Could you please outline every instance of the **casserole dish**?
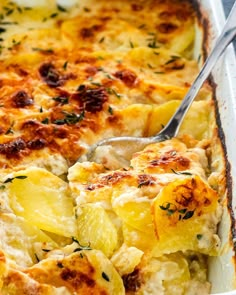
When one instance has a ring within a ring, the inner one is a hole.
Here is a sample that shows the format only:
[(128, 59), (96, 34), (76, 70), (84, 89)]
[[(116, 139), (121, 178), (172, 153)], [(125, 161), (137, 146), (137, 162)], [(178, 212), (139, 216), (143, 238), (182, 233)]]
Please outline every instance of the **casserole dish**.
[[(227, 168), (229, 191), (229, 197), (233, 203), (229, 205), (229, 212), (225, 215), (219, 228), (225, 240), (229, 242), (229, 246), (228, 253), (211, 261), (209, 265), (210, 266), (209, 273), (213, 286), (212, 292), (217, 293), (229, 291), (235, 289), (235, 257), (234, 246), (235, 224), (234, 216), (235, 212), (235, 159), (234, 146), (236, 142), (236, 138), (232, 135), (232, 131), (235, 127), (236, 108), (235, 101), (236, 88), (235, 87), (235, 52), (232, 44), (227, 50), (225, 55), (216, 66), (212, 73), (216, 86), (216, 97), (218, 108), (218, 114), (223, 133), (226, 151), (226, 158), (228, 162)], [(209, 21), (209, 35), (210, 40), (208, 50), (210, 50), (210, 44), (213, 44), (216, 37), (220, 32), (225, 20), (223, 9), (221, 1), (201, 1), (200, 5), (202, 13), (206, 16)], [(233, 291), (228, 294), (235, 294), (236, 291)]]
[[(148, 136), (162, 128), (188, 88), (202, 58), (202, 44), (206, 41), (204, 32), (209, 10), (214, 12), (209, 2), (200, 3), (199, 24), (195, 26), (195, 13), (187, 0), (144, 1), (80, 1), (40, 2), (41, 8), (28, 6), (28, 1), (17, 0), (17, 5), (10, 1), (5, 1), (2, 7), (0, 32), (2, 36), (1, 41), (0, 71), (1, 83), (1, 125), (0, 148), (1, 181), (0, 242), (0, 285), (2, 294), (95, 294), (203, 294), (223, 292), (234, 289), (235, 278), (231, 212), (227, 209), (231, 190), (230, 181), (225, 185), (225, 166), (230, 180), (230, 150), (226, 149), (229, 161), (225, 165), (219, 133), (223, 144), (228, 115), (224, 115), (224, 103), (216, 87), (217, 128), (211, 96), (211, 87), (206, 83), (194, 103), (177, 138), (149, 146), (133, 155), (131, 160), (123, 159), (119, 154), (119, 150), (111, 150), (109, 146), (97, 151), (96, 162), (74, 163), (86, 147), (100, 138), (117, 135)], [(216, 67), (214, 75), (215, 83), (221, 82), (222, 64), (219, 72)], [(227, 279), (221, 284), (218, 279), (224, 275)], [(229, 139), (225, 135), (227, 148)], [(211, 36), (218, 34), (212, 30)]]

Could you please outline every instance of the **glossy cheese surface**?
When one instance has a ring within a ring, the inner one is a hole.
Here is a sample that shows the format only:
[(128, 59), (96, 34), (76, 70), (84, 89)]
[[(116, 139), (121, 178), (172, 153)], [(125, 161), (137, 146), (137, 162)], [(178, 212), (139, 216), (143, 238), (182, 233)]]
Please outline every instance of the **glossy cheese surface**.
[[(221, 255), (222, 245), (216, 229), (221, 219), (225, 186), (223, 155), (217, 132), (211, 88), (206, 82), (188, 112), (177, 138), (150, 145), (135, 153), (128, 160), (123, 158), (117, 149), (106, 146), (97, 149), (94, 161), (78, 163), (78, 159), (84, 154), (89, 146), (103, 138), (115, 136), (153, 136), (162, 129), (176, 110), (198, 72), (201, 56), (194, 58), (194, 51), (197, 16), (190, 1), (185, 0), (111, 1), (99, 0), (52, 1), (3, 0), (0, 4), (0, 252), (0, 295), (45, 295), (90, 294), (129, 295), (180, 294), (209, 294), (211, 286), (207, 278), (207, 257)], [(213, 160), (212, 155), (215, 149), (219, 150), (218, 158)]]

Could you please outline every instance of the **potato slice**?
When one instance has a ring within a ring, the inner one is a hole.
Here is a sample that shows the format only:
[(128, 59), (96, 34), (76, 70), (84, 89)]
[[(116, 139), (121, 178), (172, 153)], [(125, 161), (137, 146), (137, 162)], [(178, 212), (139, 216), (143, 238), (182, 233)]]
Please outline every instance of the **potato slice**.
[(151, 286), (150, 294), (158, 294), (161, 289), (161, 294), (172, 295), (174, 289), (174, 294), (187, 294), (186, 289), (188, 283), (191, 279), (188, 262), (184, 254), (180, 252), (171, 254), (167, 255), (160, 256), (162, 257), (148, 259), (148, 255), (146, 258), (146, 261), (143, 259), (146, 263), (142, 270), (142, 275), (143, 283), (140, 294), (142, 294)]
[(61, 257), (57, 254), (41, 261), (33, 266), (22, 270), (10, 268), (6, 274), (5, 265), (2, 266), (2, 261), (4, 264), (4, 257), (0, 254), (0, 270), (2, 270), (4, 275), (2, 281), (0, 276), (0, 288), (2, 284), (1, 295), (35, 294), (42, 295), (52, 295), (59, 294), (64, 295), (75, 294), (79, 295), (90, 294), (96, 295), (107, 294), (124, 295), (125, 292), (122, 280), (120, 276), (112, 264), (101, 251), (93, 250), (86, 251), (80, 251), (68, 255), (65, 253)]
[(116, 253), (112, 256), (111, 261), (121, 276), (128, 274), (133, 272), (135, 268), (141, 261), (144, 252), (139, 249), (135, 247), (129, 247), (125, 244), (123, 244)]
[(13, 214), (9, 213), (2, 213), (0, 216), (0, 247), (4, 252), (8, 258), (12, 259), (17, 265), (24, 267), (30, 266), (34, 263), (37, 263), (41, 256), (46, 253), (41, 249), (54, 249), (58, 245), (47, 235), (42, 231), (32, 224), (25, 221), (22, 217), (18, 217)]
[(135, 247), (145, 252), (149, 252), (157, 243), (157, 242), (154, 231), (152, 232), (154, 233), (148, 233), (138, 230), (131, 226), (125, 223), (123, 223), (122, 230), (123, 232), (124, 242), (127, 246), (131, 247)]
[(57, 255), (43, 260), (34, 266), (24, 271), (28, 276), (41, 284), (48, 284), (57, 287), (65, 286), (70, 292), (70, 294), (92, 294), (96, 295), (103, 294), (107, 294), (124, 295), (125, 293), (122, 280), (112, 264), (102, 252), (97, 250), (85, 250), (77, 252), (68, 255), (64, 254), (61, 258)]
[(125, 223), (133, 227), (134, 228), (143, 232), (150, 233), (154, 231), (151, 213), (151, 202), (148, 198), (143, 196), (140, 190), (135, 189), (128, 192), (127, 191), (123, 193), (118, 197), (113, 199), (112, 206), (115, 212), (121, 219)]
[(105, 210), (101, 207), (95, 204), (85, 204), (78, 207), (77, 212), (78, 235), (77, 236), (79, 241), (81, 245), (88, 245), (94, 249), (101, 250), (107, 257), (111, 256), (117, 246), (118, 240), (117, 233), (116, 229)]
[[(190, 135), (196, 139), (200, 140), (208, 137), (208, 131), (210, 103), (207, 101), (195, 101), (192, 105), (180, 129), (179, 135), (187, 134)], [(177, 100), (173, 100), (163, 104), (159, 106), (155, 106), (150, 116), (149, 121), (148, 136), (152, 136), (156, 134), (166, 125), (173, 114), (181, 102)]]
[(172, 253), (181, 250), (194, 250), (211, 255), (216, 255), (219, 248), (219, 239), (216, 233), (217, 224), (220, 219), (218, 199), (218, 194), (212, 189), (198, 176), (194, 176), (183, 179), (174, 181), (163, 188), (154, 200), (152, 206), (155, 230), (158, 241), (155, 251), (156, 256), (165, 253)]
[(9, 184), (8, 188), (8, 192), (11, 206), (16, 215), (24, 217), (27, 221), (41, 229), (67, 237), (75, 236), (77, 232), (75, 218), (73, 210), (73, 201), (68, 192), (68, 185), (63, 180), (44, 169), (31, 167), (25, 170), (18, 171), (12, 175), (14, 176), (7, 179), (13, 178)]

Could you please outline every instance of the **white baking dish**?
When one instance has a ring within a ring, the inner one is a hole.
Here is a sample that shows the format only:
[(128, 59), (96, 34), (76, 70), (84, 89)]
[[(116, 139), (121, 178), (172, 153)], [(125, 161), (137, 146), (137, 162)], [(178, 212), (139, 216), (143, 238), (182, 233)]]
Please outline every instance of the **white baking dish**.
[[(229, 180), (231, 178), (232, 182), (229, 181), (229, 190), (233, 191), (228, 193), (230, 197), (232, 193), (232, 208), (236, 216), (236, 154), (235, 152), (236, 142), (236, 63), (234, 49), (231, 44), (224, 55), (219, 61), (212, 73), (214, 80), (217, 85), (216, 90), (216, 95), (220, 120), (223, 133), (226, 150), (226, 158), (229, 164), (227, 168), (228, 176)], [(235, 229), (235, 224), (228, 210), (225, 210), (222, 221), (219, 228), (219, 233), (224, 245), (228, 249), (225, 254), (220, 257), (210, 259), (209, 264), (209, 278), (212, 283), (212, 293), (217, 294), (230, 291), (232, 292), (223, 294), (236, 295), (235, 253), (233, 247), (233, 240), (231, 232), (231, 225)], [(210, 50), (211, 45), (213, 45), (216, 38), (220, 33), (225, 21), (225, 18), (221, 0), (202, 0), (200, 1), (201, 12), (206, 16), (209, 21), (209, 35), (208, 33), (209, 43), (208, 50)]]
[[(232, 192), (232, 207), (236, 216), (236, 153), (234, 152), (236, 147), (236, 63), (234, 50), (232, 46), (230, 46), (223, 58), (222, 57), (213, 71), (213, 77), (216, 84), (217, 84), (216, 93), (221, 124), (224, 135), (224, 139), (227, 152), (227, 159), (230, 165), (229, 177), (230, 175), (232, 180), (231, 186)], [(220, 257), (212, 258), (209, 261), (209, 278), (212, 283), (212, 294), (236, 295), (236, 273), (234, 259), (235, 253), (233, 247), (231, 231), (232, 220), (228, 211), (226, 210), (219, 228), (219, 232), (224, 245), (228, 245), (228, 251)], [(209, 30), (209, 45), (214, 44), (214, 41), (219, 34), (223, 26), (225, 19), (221, 0), (199, 0), (202, 14), (206, 16), (210, 23)], [(58, 0), (57, 2), (64, 6), (69, 6), (74, 4), (78, 0)], [(39, 1), (21, 0), (17, 0), (18, 3), (27, 6), (37, 4)], [(41, 4), (48, 2), (43, 0)], [(196, 51), (200, 51), (199, 47)]]

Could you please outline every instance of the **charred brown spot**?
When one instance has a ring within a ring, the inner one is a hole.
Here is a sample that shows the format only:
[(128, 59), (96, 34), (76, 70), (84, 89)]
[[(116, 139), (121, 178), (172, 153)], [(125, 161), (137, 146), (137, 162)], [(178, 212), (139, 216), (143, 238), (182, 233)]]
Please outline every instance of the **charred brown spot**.
[(68, 268), (64, 268), (61, 273), (61, 277), (63, 280), (72, 283), (70, 284), (76, 288), (77, 288), (83, 284), (85, 284), (90, 287), (93, 288), (95, 285), (95, 281), (92, 279), (87, 275), (81, 272), (75, 270), (71, 270)]
[(27, 75), (29, 74), (28, 71), (22, 68), (18, 65), (17, 64), (12, 66), (14, 67), (14, 68), (17, 74), (23, 77), (29, 76)]
[(68, 129), (62, 126), (59, 127), (54, 129), (54, 133), (55, 137), (60, 138), (66, 138), (68, 135)]
[(89, 112), (94, 113), (101, 111), (103, 108), (104, 103), (108, 100), (108, 94), (105, 88), (104, 87), (90, 88), (86, 86), (80, 87), (82, 86), (80, 86), (77, 93), (72, 97), (75, 98), (79, 100), (79, 101), (82, 105), (83, 109)]
[(98, 71), (97, 67), (91, 66), (90, 66), (86, 68), (85, 71), (87, 73), (91, 76), (94, 76)]
[(102, 26), (100, 25), (93, 25), (93, 26), (86, 28), (86, 27), (81, 29), (80, 32), (80, 36), (84, 39), (90, 38), (94, 36), (96, 32), (101, 30), (102, 28)]
[(163, 11), (159, 13), (159, 18), (166, 20), (170, 18), (171, 17), (173, 17), (174, 13), (173, 11)]
[(54, 65), (50, 63), (45, 63), (41, 65), (39, 69), (39, 72), (42, 78), (47, 85), (51, 87), (56, 87), (60, 86), (64, 84), (64, 79), (61, 78), (59, 73), (56, 69)]
[(138, 175), (138, 185), (141, 186), (146, 186), (151, 185), (155, 183), (155, 178), (151, 176), (146, 174), (141, 174), (143, 175)]
[(100, 180), (99, 183), (102, 184), (106, 185), (118, 183), (121, 180), (125, 178), (129, 178), (130, 176), (127, 172), (121, 171), (117, 171), (113, 173), (108, 175), (103, 176)]
[(134, 11), (141, 11), (143, 8), (143, 6), (139, 4), (135, 3), (134, 3), (132, 4), (131, 5), (131, 9)]
[(129, 70), (120, 70), (122, 71), (118, 71), (113, 75), (117, 78), (121, 80), (122, 80), (122, 82), (129, 87), (133, 87), (137, 82), (138, 80), (136, 74)]
[(176, 199), (176, 203), (184, 207), (188, 207), (193, 203), (195, 199), (194, 198), (194, 194), (190, 187), (189, 188), (184, 186), (182, 187), (178, 187), (178, 189), (173, 191), (180, 194), (179, 195), (181, 196)]
[(189, 9), (180, 9), (182, 10), (178, 10), (176, 13), (176, 16), (178, 20), (182, 21), (186, 21), (191, 17), (192, 17), (193, 12), (188, 10)]
[(107, 185), (112, 185), (117, 183), (121, 180), (125, 178), (129, 178), (130, 176), (127, 172), (123, 171), (118, 171), (111, 174), (106, 175), (97, 180), (96, 183), (87, 185), (86, 188), (87, 190), (92, 191), (98, 188), (101, 188)]
[(211, 201), (207, 198), (205, 198), (204, 201), (204, 206), (208, 206), (211, 205)]
[(6, 155), (8, 157), (13, 157), (18, 155), (18, 153), (25, 149), (27, 146), (26, 147), (26, 143), (22, 138), (18, 138), (14, 140), (3, 144), (0, 144), (0, 153)]
[(82, 28), (80, 31), (80, 33), (81, 37), (85, 39), (85, 38), (89, 38), (94, 36), (94, 33), (92, 28)]
[(28, 120), (24, 122), (21, 127), (23, 129), (29, 129), (31, 130), (36, 128), (40, 126), (41, 125), (38, 121), (34, 120)]
[(127, 275), (122, 276), (123, 281), (126, 291), (129, 292), (127, 291), (133, 292), (138, 291), (138, 290), (141, 286), (142, 281), (140, 277), (140, 274), (138, 268), (131, 273)]
[(152, 160), (150, 163), (152, 166), (156, 166), (167, 167), (175, 169), (176, 168), (181, 169), (185, 169), (189, 168), (190, 164), (190, 160), (189, 159), (179, 155), (174, 151), (168, 151), (160, 156), (159, 159)]
[(95, 190), (96, 186), (94, 184), (90, 184), (85, 188), (90, 191), (91, 191)]
[(32, 141), (27, 142), (27, 147), (32, 150), (37, 150), (41, 149), (45, 147), (47, 143), (46, 140), (45, 140), (41, 138), (37, 138), (39, 139), (30, 140)]
[(99, 19), (103, 22), (106, 22), (112, 19), (110, 16), (104, 16), (106, 17), (102, 17)]
[(76, 270), (71, 270), (67, 268), (66, 268), (62, 271), (61, 276), (61, 278), (66, 281), (74, 279), (77, 275), (77, 274)]
[(161, 24), (157, 26), (157, 29), (160, 33), (167, 34), (173, 33), (178, 27), (177, 25), (170, 23), (166, 22), (168, 23), (161, 23)]
[(33, 104), (33, 100), (29, 95), (28, 93), (23, 90), (19, 91), (12, 96), (12, 100), (13, 106), (19, 108), (23, 108), (27, 106), (29, 106)]

